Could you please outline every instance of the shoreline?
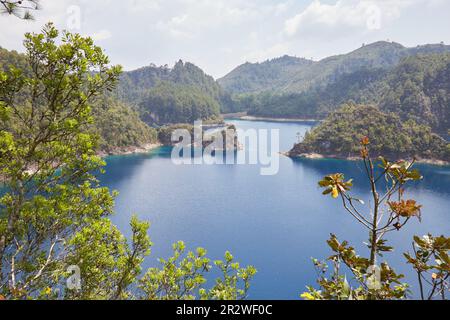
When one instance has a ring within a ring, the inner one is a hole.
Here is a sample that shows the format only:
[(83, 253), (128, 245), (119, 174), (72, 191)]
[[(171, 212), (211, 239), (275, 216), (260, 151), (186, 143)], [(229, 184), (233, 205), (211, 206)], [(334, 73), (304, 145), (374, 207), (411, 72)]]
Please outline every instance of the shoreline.
[[(114, 148), (114, 150), (108, 152), (103, 150), (96, 153), (96, 155), (102, 158), (113, 156), (129, 155), (136, 154), (142, 154), (150, 152), (150, 151), (163, 146), (163, 144), (159, 143), (150, 143), (142, 146), (131, 146), (125, 147), (119, 148), (121, 147)], [(27, 169), (28, 174), (32, 174), (37, 170), (33, 167)], [(0, 183), (3, 183), (5, 181), (0, 175)]]
[(278, 118), (270, 117), (250, 116), (240, 116), (234, 118), (237, 119), (251, 121), (262, 121), (281, 122), (319, 122), (323, 120), (312, 119), (292, 118)]
[(224, 120), (225, 119), (235, 119), (251, 121), (261, 121), (282, 122), (319, 122), (324, 121), (318, 119), (296, 118), (274, 117), (257, 116), (253, 116), (249, 115), (245, 112), (236, 112), (238, 113), (221, 114)]
[(153, 150), (162, 146), (164, 145), (162, 144), (158, 142), (159, 143), (151, 143), (145, 144), (141, 146), (135, 146), (119, 147), (112, 149), (114, 150), (106, 151), (102, 150), (102, 151), (97, 152), (97, 155), (103, 158), (108, 156), (125, 155), (140, 154), (147, 153)]
[[(362, 159), (358, 157), (345, 157), (334, 155), (326, 155), (315, 153), (303, 153), (298, 155), (292, 156), (290, 155), (288, 150), (288, 152), (279, 152), (282, 154), (286, 156), (294, 159), (297, 158), (309, 159), (313, 160), (324, 159), (343, 160), (350, 161), (358, 161)], [(416, 163), (419, 164), (423, 164), (437, 166), (450, 166), (450, 162), (442, 160), (430, 159), (416, 159)]]

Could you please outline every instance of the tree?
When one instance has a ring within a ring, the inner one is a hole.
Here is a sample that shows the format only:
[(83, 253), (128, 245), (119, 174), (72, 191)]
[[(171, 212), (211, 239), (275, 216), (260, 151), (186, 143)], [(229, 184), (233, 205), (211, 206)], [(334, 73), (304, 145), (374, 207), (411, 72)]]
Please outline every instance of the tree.
[(422, 237), (422, 238), (415, 236), (412, 244), (414, 255), (408, 253), (404, 253), (407, 263), (411, 264), (417, 274), (421, 299), (423, 300), (427, 299), (429, 300), (435, 297), (441, 297), (444, 301), (446, 298), (446, 294), (449, 290), (450, 286), (449, 280), (450, 276), (450, 261), (449, 257), (450, 245), (450, 238), (444, 237), (445, 236), (434, 237), (430, 234)]
[[(377, 266), (377, 257), (382, 257), (384, 253), (391, 252), (393, 248), (387, 245), (386, 235), (394, 231), (400, 231), (411, 218), (421, 218), (421, 206), (413, 199), (405, 199), (405, 188), (408, 183), (422, 179), (419, 171), (413, 169), (414, 162), (400, 161), (393, 163), (382, 157), (376, 162), (369, 156), (369, 139), (365, 136), (361, 141), (361, 155), (371, 191), (371, 201), (372, 206), (368, 212), (364, 212), (361, 208), (364, 202), (350, 194), (353, 184), (352, 180), (346, 181), (344, 175), (340, 173), (329, 175), (319, 182), (319, 187), (326, 188), (322, 193), (341, 200), (344, 208), (350, 214), (369, 232), (369, 239), (367, 245), (369, 252), (369, 257), (362, 257), (358, 255), (353, 247), (349, 246), (347, 241), (340, 242), (333, 233), (327, 242), (334, 253), (329, 259), (333, 265), (333, 270), (331, 276), (327, 277), (328, 263), (313, 259), (318, 276), (320, 291), (308, 286), (308, 292), (303, 293), (302, 297), (306, 299), (401, 299), (407, 296), (408, 284), (400, 282), (404, 275), (398, 274), (385, 262)], [(432, 289), (428, 296), (429, 300), (438, 294), (445, 299), (445, 292), (448, 288), (448, 281), (450, 269), (450, 261), (448, 254), (450, 247), (450, 238), (440, 237), (434, 239), (431, 235), (426, 239), (415, 238), (415, 257), (405, 253), (405, 256), (419, 274), (421, 297), (424, 298), (423, 273), (434, 269), (433, 280), (429, 279)], [(357, 285), (356, 289), (351, 287), (345, 276), (341, 274), (342, 264), (350, 270)], [(433, 257), (438, 261), (435, 265), (428, 265)]]
[(103, 161), (92, 152), (96, 142), (93, 137), (83, 131), (83, 127), (92, 121), (89, 103), (105, 89), (112, 89), (120, 71), (120, 67), (107, 67), (108, 60), (100, 48), (94, 46), (91, 39), (68, 33), (62, 35), (62, 44), (57, 46), (58, 31), (49, 23), (40, 34), (26, 34), (25, 44), (32, 75), (25, 75), (24, 71), (11, 66), (8, 72), (2, 72), (0, 76), (1, 125), (0, 142), (1, 149), (0, 172), (6, 183), (6, 192), (0, 200), (2, 207), (0, 234), (0, 265), (2, 272), (0, 280), (2, 291), (13, 297), (22, 297), (33, 293), (52, 282), (53, 273), (63, 260), (57, 258), (66, 243), (70, 242), (73, 234), (92, 223), (93, 227), (112, 211), (112, 197), (107, 189), (96, 187), (96, 181), (90, 172), (99, 168)]
[(7, 13), (5, 14), (13, 15), (21, 19), (28, 20), (33, 20), (34, 18), (30, 11), (40, 10), (39, 4), (39, 0), (0, 0), (0, 12)]
[[(11, 299), (44, 298), (90, 299), (169, 298), (184, 297), (184, 292), (199, 298), (243, 297), (255, 271), (253, 267), (241, 268), (228, 253), (224, 264), (233, 266), (212, 289), (205, 288), (203, 275), (211, 269), (205, 249), (198, 249), (196, 261), (192, 252), (178, 250), (169, 269), (175, 272), (166, 274), (164, 284), (158, 280), (156, 271), (148, 271), (145, 278), (139, 279), (144, 259), (150, 252), (151, 244), (147, 231), (150, 225), (133, 217), (130, 223), (132, 238), (127, 240), (108, 218), (113, 212), (115, 193), (99, 185), (93, 173), (101, 170), (105, 162), (94, 153), (99, 141), (88, 128), (93, 125), (91, 106), (107, 91), (113, 90), (121, 71), (120, 66), (109, 66), (109, 60), (100, 48), (94, 45), (92, 39), (65, 32), (61, 36), (52, 24), (47, 24), (40, 34), (26, 34), (25, 45), (29, 71), (10, 66), (0, 73), (0, 176), (4, 184), (0, 199), (0, 297)], [(72, 265), (79, 269), (81, 277), (81, 288), (66, 288), (66, 282), (71, 273)], [(173, 295), (144, 295), (148, 287), (167, 290), (170, 284), (170, 292), (181, 292)], [(174, 262), (184, 254), (189, 261), (178, 266)], [(185, 287), (178, 286), (182, 279)], [(194, 287), (187, 283), (197, 283)]]

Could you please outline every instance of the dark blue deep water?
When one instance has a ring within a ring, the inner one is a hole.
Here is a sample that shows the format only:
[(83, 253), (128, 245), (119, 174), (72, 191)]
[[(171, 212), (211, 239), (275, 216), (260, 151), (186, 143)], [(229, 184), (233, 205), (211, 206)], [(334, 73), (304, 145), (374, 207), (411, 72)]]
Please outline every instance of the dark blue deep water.
[[(258, 270), (249, 295), (249, 299), (297, 299), (307, 284), (315, 284), (315, 274), (310, 258), (316, 257), (321, 259), (331, 255), (325, 241), (333, 232), (341, 239), (348, 239), (364, 256), (368, 253), (362, 242), (367, 239), (366, 231), (349, 215), (341, 209), (340, 202), (321, 195), (317, 182), (326, 174), (341, 172), (355, 180), (354, 192), (362, 199), (367, 199), (369, 189), (361, 165), (357, 162), (334, 160), (297, 160), (281, 157), (279, 173), (273, 176), (260, 176), (259, 165), (192, 165), (176, 166), (171, 161), (169, 148), (160, 148), (148, 154), (109, 157), (107, 163), (106, 174), (101, 177), (102, 184), (120, 192), (116, 202), (116, 213), (112, 220), (128, 235), (128, 221), (133, 214), (151, 222), (150, 235), (154, 244), (151, 256), (146, 260), (145, 267), (157, 265), (157, 258), (170, 256), (172, 243), (182, 239), (190, 249), (200, 246), (205, 247), (212, 259), (219, 259), (227, 249), (244, 265), (252, 263)], [(429, 232), (436, 234), (450, 234), (450, 168), (420, 165), (424, 180), (408, 189), (408, 194), (424, 205), (421, 224), (415, 218), (404, 230), (387, 235), (396, 251), (385, 256), (398, 271), (407, 274), (406, 280), (413, 284), (413, 291), (416, 284), (414, 275), (405, 264), (401, 253), (410, 249), (413, 234), (423, 235)], [(289, 123), (248, 121), (234, 120), (238, 128), (280, 128), (281, 150), (286, 152), (299, 137), (311, 127), (311, 123)]]

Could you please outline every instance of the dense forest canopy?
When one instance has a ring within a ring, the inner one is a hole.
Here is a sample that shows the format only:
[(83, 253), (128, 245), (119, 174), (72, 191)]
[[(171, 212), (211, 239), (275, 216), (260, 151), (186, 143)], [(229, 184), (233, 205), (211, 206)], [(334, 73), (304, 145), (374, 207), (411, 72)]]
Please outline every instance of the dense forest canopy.
[(155, 129), (145, 124), (140, 118), (138, 112), (134, 110), (122, 102), (111, 98), (105, 97), (95, 104), (92, 110), (93, 116), (96, 120), (94, 125), (89, 128), (93, 133), (98, 135), (100, 139), (100, 149), (109, 153), (113, 153), (118, 150), (131, 146), (139, 147), (151, 143), (157, 142), (157, 133)]
[(265, 92), (258, 94), (243, 94), (235, 96), (237, 108), (241, 110), (245, 110), (251, 115), (271, 117), (283, 117), (321, 119), (326, 117), (329, 112), (335, 109), (341, 104), (351, 100), (362, 103), (375, 103), (380, 99), (380, 95), (385, 85), (381, 80), (386, 77), (387, 71), (379, 68), (375, 69), (362, 68), (354, 72), (341, 75), (336, 81), (327, 85), (318, 86), (306, 92), (290, 93)]
[(191, 63), (180, 60), (170, 69), (167, 65), (158, 67), (154, 65), (143, 67), (136, 70), (125, 72), (121, 75), (120, 83), (118, 87), (118, 95), (122, 100), (138, 101), (140, 96), (148, 90), (152, 88), (162, 81), (166, 81), (180, 85), (193, 86), (197, 87), (204, 93), (218, 98), (221, 93), (221, 88), (211, 76), (207, 75), (198, 67)]
[(210, 95), (206, 94), (196, 87), (192, 86), (174, 84), (170, 82), (165, 81), (159, 83), (154, 87), (148, 90), (143, 97), (138, 107), (140, 111), (142, 119), (147, 123), (154, 125), (160, 125), (178, 123), (192, 123), (199, 119), (208, 119), (217, 118), (220, 113), (220, 103)]
[(24, 54), (20, 54), (16, 51), (14, 50), (10, 51), (1, 47), (0, 48), (0, 70), (4, 71), (10, 69), (12, 65), (13, 66), (22, 70), (26, 70), (29, 68), (28, 65), (26, 57)]
[(432, 159), (450, 161), (450, 147), (444, 139), (431, 132), (430, 127), (418, 124), (413, 120), (401, 121), (399, 116), (393, 113), (384, 113), (374, 106), (366, 105), (347, 104), (331, 114), (326, 120), (305, 135), (304, 141), (295, 145), (290, 152), (290, 156), (296, 156), (314, 153), (329, 156), (346, 158), (359, 156), (360, 142), (363, 137), (368, 137), (371, 142), (371, 151), (373, 156), (383, 155), (392, 159), (405, 158)]
[(232, 103), (230, 95), (224, 92), (218, 83), (194, 64), (180, 60), (171, 68), (163, 66), (158, 67), (154, 65), (123, 73), (116, 94), (118, 98), (138, 107), (144, 120), (151, 124), (161, 125), (182, 122), (191, 122), (198, 119), (206, 119), (219, 116), (221, 110), (232, 110)]
[(436, 132), (445, 133), (450, 129), (450, 53), (442, 54), (420, 55), (406, 58), (390, 73), (385, 81), (385, 85), (386, 89), (383, 93), (380, 103), (380, 109), (399, 114), (402, 120), (407, 120), (412, 119), (419, 123), (431, 126)]
[(408, 48), (396, 43), (380, 41), (372, 44), (366, 45), (350, 53), (331, 57), (315, 62), (286, 56), (281, 58), (255, 64), (247, 63), (238, 67), (223, 78), (218, 80), (223, 87), (233, 94), (234, 110), (245, 111), (250, 115), (268, 117), (278, 117), (312, 119), (324, 119), (341, 105), (348, 102), (377, 105), (382, 111), (396, 113), (402, 121), (413, 120), (419, 124), (430, 126), (433, 132), (445, 135), (450, 129), (450, 47), (441, 43)]

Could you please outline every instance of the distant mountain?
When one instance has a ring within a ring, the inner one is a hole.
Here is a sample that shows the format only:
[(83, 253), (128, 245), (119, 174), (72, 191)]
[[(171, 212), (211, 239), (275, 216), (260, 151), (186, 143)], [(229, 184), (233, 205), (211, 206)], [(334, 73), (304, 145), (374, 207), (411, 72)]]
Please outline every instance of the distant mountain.
[(219, 84), (226, 90), (232, 93), (251, 93), (269, 90), (275, 90), (287, 83), (290, 78), (304, 69), (304, 67), (312, 65), (314, 62), (310, 60), (285, 55), (285, 56), (260, 63), (246, 63), (238, 67), (224, 77), (218, 80)]
[[(260, 63), (251, 64), (247, 63), (238, 67), (222, 78), (218, 80), (224, 89), (234, 94), (253, 93), (267, 91), (274, 91), (286, 93), (299, 93), (318, 86), (325, 86), (338, 80), (342, 75), (355, 72), (362, 68), (389, 69), (396, 66), (402, 58), (412, 55), (450, 52), (450, 47), (442, 44), (425, 45), (412, 48), (407, 48), (398, 43), (379, 41), (362, 47), (347, 54), (337, 55), (315, 62), (307, 60), (289, 57), (284, 57)], [(252, 80), (256, 85), (249, 84)]]
[(179, 60), (172, 69), (165, 65), (158, 67), (154, 65), (123, 73), (116, 94), (118, 98), (136, 106), (146, 123), (160, 125), (182, 122), (191, 122), (197, 119), (207, 119), (219, 116), (221, 110), (228, 110), (231, 105), (231, 98), (212, 77), (203, 72), (203, 70), (191, 63)]
[(242, 94), (235, 97), (236, 108), (247, 111), (249, 115), (269, 117), (316, 119), (323, 119), (332, 111), (347, 101), (354, 101), (360, 103), (377, 103), (380, 99), (386, 84), (383, 80), (387, 78), (388, 72), (384, 69), (378, 68), (374, 69), (366, 68), (362, 68), (357, 71), (341, 75), (334, 82), (324, 86), (317, 86), (305, 91), (288, 93), (273, 91), (268, 91), (256, 94)]
[(440, 54), (421, 54), (404, 58), (394, 67), (390, 69), (376, 68), (361, 68), (353, 72), (340, 75), (335, 81), (323, 86), (316, 86), (306, 91), (295, 93), (284, 93), (270, 92), (242, 95), (234, 99), (240, 108), (255, 116), (304, 118), (323, 119), (342, 104), (349, 102), (354, 102), (360, 104), (373, 104), (378, 106), (380, 110), (398, 115), (402, 121), (413, 120), (418, 123), (430, 126), (435, 133), (446, 134), (450, 128), (450, 52)]
[(191, 63), (180, 60), (171, 68), (167, 66), (158, 66), (152, 65), (140, 68), (132, 71), (124, 72), (121, 76), (120, 83), (117, 91), (120, 98), (132, 102), (139, 100), (144, 92), (158, 85), (159, 83), (164, 81), (179, 85), (195, 87), (205, 93), (211, 96), (219, 97), (221, 92), (219, 84), (210, 76), (206, 74), (198, 67)]

